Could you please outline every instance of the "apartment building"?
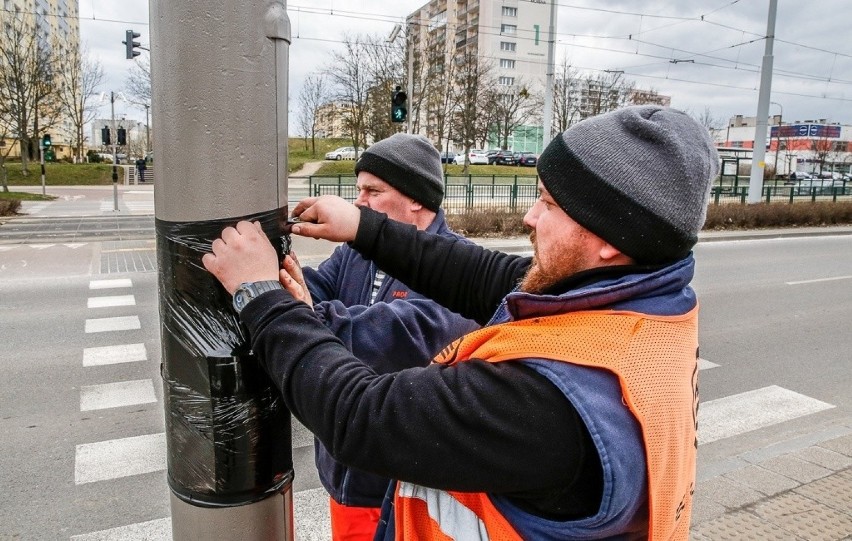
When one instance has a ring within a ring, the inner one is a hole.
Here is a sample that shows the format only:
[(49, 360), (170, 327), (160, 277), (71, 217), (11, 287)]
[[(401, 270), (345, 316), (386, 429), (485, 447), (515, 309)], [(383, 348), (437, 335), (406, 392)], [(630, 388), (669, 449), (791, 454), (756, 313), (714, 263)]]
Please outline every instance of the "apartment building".
[[(79, 58), (80, 37), (78, 13), (79, 4), (77, 0), (3, 0), (3, 19), (5, 28), (0, 29), (0, 40), (9, 40), (12, 17), (18, 17), (35, 30), (40, 45), (50, 52), (51, 58), (58, 59)], [(75, 129), (69, 118), (60, 117), (50, 129), (53, 151), (57, 159), (68, 156), (71, 151), (70, 147)], [(9, 156), (20, 156), (20, 150), (16, 141), (9, 139), (1, 142), (5, 145), (13, 145)], [(56, 65), (57, 69), (65, 69), (61, 61)]]
[[(505, 93), (517, 93), (523, 88), (528, 92), (543, 95), (546, 79), (548, 36), (550, 5), (542, 1), (496, 0), (431, 0), (406, 17), (413, 68), (416, 73), (426, 72), (426, 78), (439, 77), (452, 62), (459, 63), (464, 55), (475, 55), (479, 62), (487, 64), (491, 76), (489, 80)], [(433, 140), (452, 138), (449, 124), (441, 119), (448, 107), (440, 104), (441, 96), (432, 96), (432, 103), (425, 99), (415, 122), (418, 127), (417, 131)], [(517, 128), (510, 144), (514, 149), (540, 152), (542, 133), (540, 118), (530, 118), (530, 125)], [(421, 92), (424, 77), (414, 77), (414, 96)], [(497, 147), (496, 141), (490, 146)]]

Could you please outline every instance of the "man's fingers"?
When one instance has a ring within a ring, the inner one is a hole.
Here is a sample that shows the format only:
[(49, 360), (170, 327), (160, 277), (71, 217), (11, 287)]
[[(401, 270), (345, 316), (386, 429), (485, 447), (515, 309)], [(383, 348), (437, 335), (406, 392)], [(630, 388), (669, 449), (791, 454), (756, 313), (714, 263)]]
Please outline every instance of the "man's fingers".
[(299, 202), (294, 208), (292, 212), (292, 216), (300, 217), (303, 212), (314, 204), (318, 198), (316, 197), (309, 197)]
[[(216, 259), (214, 255), (209, 253), (202, 256), (202, 263), (206, 270), (213, 273), (213, 268)], [(215, 240), (214, 243), (215, 245)]]

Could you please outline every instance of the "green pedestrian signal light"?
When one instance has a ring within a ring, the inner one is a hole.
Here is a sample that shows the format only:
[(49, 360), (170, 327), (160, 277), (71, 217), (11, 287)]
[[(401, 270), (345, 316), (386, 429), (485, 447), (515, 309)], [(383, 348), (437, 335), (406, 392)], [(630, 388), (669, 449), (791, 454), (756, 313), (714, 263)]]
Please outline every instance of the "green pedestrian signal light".
[(43, 148), (47, 148), (51, 147), (52, 143), (50, 134), (44, 134), (42, 140), (42, 146)]
[(402, 91), (400, 86), (397, 85), (391, 96), (391, 121), (395, 123), (400, 123), (405, 122), (407, 115), (407, 94), (403, 91)]

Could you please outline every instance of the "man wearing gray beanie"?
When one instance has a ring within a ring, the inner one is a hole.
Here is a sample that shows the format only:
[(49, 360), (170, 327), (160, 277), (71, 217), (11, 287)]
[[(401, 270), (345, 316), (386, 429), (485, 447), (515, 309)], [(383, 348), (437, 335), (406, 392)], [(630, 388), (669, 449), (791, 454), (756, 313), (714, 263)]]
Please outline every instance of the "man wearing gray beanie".
[[(532, 231), (533, 257), (507, 254), (420, 231), (367, 208), (358, 208), (332, 196), (302, 201), (292, 212), (302, 220), (292, 233), (345, 242), (390, 275), (484, 326), (443, 348), (431, 365), (380, 375), (335, 340), (304, 303), (305, 294), (296, 269), (284, 267), (284, 289), (258, 296), (240, 313), (260, 362), (277, 383), (287, 406), (340, 461), (363, 471), (381, 472), (397, 481), (385, 502), (376, 539), (620, 539), (687, 540), (696, 481), (698, 374), (698, 303), (691, 285), (695, 264), (691, 251), (703, 222), (710, 186), (718, 169), (716, 152), (705, 129), (682, 112), (655, 106), (628, 107), (583, 121), (553, 139), (539, 159), (539, 197), (523, 218)], [(264, 244), (262, 231), (244, 221), (204, 258), (204, 264), (230, 292), (241, 282), (278, 277), (273, 247)], [(243, 251), (253, 246), (256, 257), (246, 258)]]
[[(330, 330), (349, 347), (353, 354), (366, 360), (377, 373), (389, 373), (413, 366), (425, 366), (442, 346), (479, 326), (409, 289), (406, 284), (386, 275), (345, 243), (316, 269), (304, 268), (304, 277), (314, 303), (314, 311)], [(360, 155), (355, 167), (358, 195), (354, 203), (385, 214), (390, 218), (455, 241), (462, 238), (450, 230), (440, 207), (444, 193), (440, 154), (425, 137), (399, 133), (375, 143)], [(381, 504), (389, 482), (387, 478), (351, 468), (335, 460), (325, 446), (317, 440), (315, 444), (315, 458), (320, 480), (330, 496), (332, 541), (373, 540)]]

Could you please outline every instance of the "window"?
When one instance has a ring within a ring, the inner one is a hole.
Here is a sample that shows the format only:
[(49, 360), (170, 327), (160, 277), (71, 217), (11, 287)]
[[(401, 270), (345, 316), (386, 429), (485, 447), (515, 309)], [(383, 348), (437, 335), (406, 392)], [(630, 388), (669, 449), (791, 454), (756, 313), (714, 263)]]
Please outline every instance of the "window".
[(515, 60), (511, 59), (500, 59), (500, 67), (502, 68), (506, 68), (513, 69), (515, 66)]
[(515, 35), (516, 33), (517, 26), (515, 25), (505, 24), (501, 24), (501, 33), (504, 34), (511, 35)]
[(501, 76), (498, 81), (500, 85), (507, 86), (512, 86), (514, 83), (514, 77)]
[(501, 42), (500, 46), (500, 50), (502, 51), (515, 52), (516, 50), (516, 43), (514, 42)]
[(502, 9), (502, 15), (508, 17), (517, 17), (517, 8), (515, 7), (511, 7), (503, 6)]

